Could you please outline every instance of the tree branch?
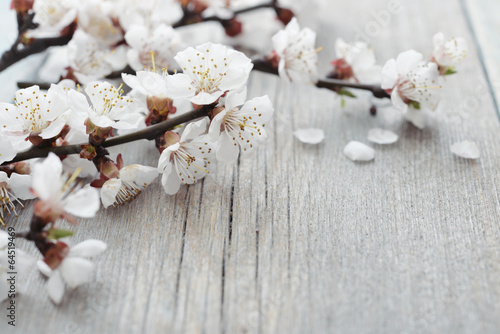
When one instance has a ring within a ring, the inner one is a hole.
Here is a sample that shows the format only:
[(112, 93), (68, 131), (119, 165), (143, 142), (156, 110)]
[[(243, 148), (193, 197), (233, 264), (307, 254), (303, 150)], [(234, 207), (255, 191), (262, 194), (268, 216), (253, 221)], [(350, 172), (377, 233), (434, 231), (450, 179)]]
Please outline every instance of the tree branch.
[(18, 61), (27, 57), (31, 55), (39, 53), (44, 51), (52, 46), (58, 46), (65, 45), (72, 39), (72, 34), (61, 36), (60, 37), (48, 38), (36, 39), (30, 44), (19, 50), (17, 48), (13, 49), (12, 48), (4, 52), (0, 60), (0, 72), (4, 70)]
[[(227, 19), (223, 19), (217, 16), (202, 17), (200, 13), (196, 13), (192, 12), (185, 8), (182, 9), (184, 13), (182, 18), (177, 22), (172, 25), (173, 28), (178, 28), (184, 26), (205, 22), (212, 21), (216, 21), (222, 24), (229, 20)], [(233, 18), (238, 15), (260, 9), (267, 8), (276, 8), (277, 6), (276, 1), (271, 1), (269, 2), (260, 4), (240, 9), (233, 12)]]
[[(326, 88), (331, 90), (336, 91), (344, 87), (366, 90), (370, 91), (375, 97), (380, 98), (391, 98), (380, 86), (376, 85), (361, 84), (335, 79), (323, 79), (316, 82), (316, 87), (321, 88)], [(257, 59), (259, 60), (253, 60), (254, 68), (252, 69), (259, 71), (275, 75), (279, 75), (278, 70), (273, 67), (270, 63), (263, 60)]]
[[(110, 147), (119, 145), (143, 139), (150, 140), (154, 140), (156, 137), (180, 124), (203, 117), (208, 116), (209, 109), (205, 108), (202, 108), (198, 110), (194, 110), (151, 126), (145, 129), (126, 135), (113, 138), (105, 141), (101, 146), (104, 147)], [(34, 158), (42, 158), (47, 156), (51, 152), (59, 156), (63, 156), (73, 154), (79, 154), (82, 149), (82, 145), (86, 145), (87, 143), (80, 144), (42, 148), (34, 147), (24, 152), (18, 153), (15, 158), (8, 162), (4, 162), (1, 166), (17, 162)]]

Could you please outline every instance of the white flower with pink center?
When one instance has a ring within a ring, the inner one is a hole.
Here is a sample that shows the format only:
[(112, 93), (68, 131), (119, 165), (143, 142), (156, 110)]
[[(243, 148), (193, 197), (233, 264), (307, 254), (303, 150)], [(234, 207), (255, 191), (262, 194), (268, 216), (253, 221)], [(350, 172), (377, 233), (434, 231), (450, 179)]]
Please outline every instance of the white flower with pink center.
[(376, 83), (380, 82), (380, 78), (381, 66), (376, 64), (375, 55), (373, 49), (363, 42), (347, 43), (342, 39), (338, 38), (335, 44), (336, 55), (338, 59), (331, 63), (336, 67), (339, 79), (346, 80), (352, 79), (357, 82), (366, 83)]
[(182, 183), (187, 185), (195, 183), (209, 174), (212, 168), (214, 157), (213, 150), (211, 145), (206, 138), (201, 136), (206, 132), (208, 121), (205, 117), (205, 119), (187, 125), (181, 137), (176, 132), (167, 132), (166, 138), (169, 145), (161, 154), (158, 166), (158, 171), (163, 174), (162, 179), (162, 184), (167, 194), (172, 195), (178, 191)]
[(421, 107), (433, 110), (437, 107), (440, 97), (438, 92), (441, 87), (438, 82), (439, 74), (437, 64), (432, 62), (428, 63), (423, 61), (423, 55), (413, 50), (409, 50), (400, 54), (397, 58), (389, 60), (382, 69), (382, 82), (381, 87), (387, 90), (395, 107), (404, 112), (410, 109), (419, 110)]
[[(468, 47), (467, 43), (465, 39), (460, 37), (454, 38), (446, 39), (443, 33), (436, 33), (433, 38), (434, 50), (432, 56), (433, 60), (439, 65), (441, 74), (450, 74), (454, 73), (453, 67), (457, 65), (466, 58)], [(451, 73), (446, 71), (451, 68)]]
[(75, 182), (78, 173), (76, 172), (72, 175), (64, 173), (61, 160), (54, 154), (50, 153), (48, 157), (42, 162), (34, 165), (32, 175), (32, 189), (39, 199), (35, 206), (35, 213), (47, 221), (55, 221), (61, 217), (72, 223), (76, 223), (74, 216), (89, 218), (93, 217), (99, 209), (99, 194), (96, 189), (89, 187), (83, 187)]
[(267, 137), (265, 129), (266, 124), (271, 118), (274, 110), (268, 96), (258, 97), (246, 102), (246, 88), (229, 94), (224, 102), (224, 106), (219, 108), (218, 112), (211, 122), (209, 133), (210, 140), (217, 143), (216, 156), (219, 161), (232, 161), (237, 159), (240, 151), (245, 152), (252, 151), (261, 142)]
[(153, 167), (145, 166), (137, 164), (122, 167), (118, 178), (111, 178), (104, 183), (101, 189), (101, 199), (104, 207), (106, 208), (112, 205), (115, 206), (121, 205), (134, 199), (158, 176), (158, 169)]
[(125, 39), (131, 48), (127, 53), (127, 59), (130, 66), (137, 71), (147, 68), (155, 69), (155, 67), (159, 69), (170, 67), (173, 62), (174, 56), (178, 52), (184, 47), (179, 33), (170, 26), (164, 24), (160, 24), (153, 30), (149, 29), (145, 26), (141, 25), (134, 25), (129, 29), (125, 35)]
[(39, 260), (37, 266), (40, 272), (49, 278), (47, 282), (47, 291), (50, 299), (56, 304), (60, 304), (66, 290), (66, 286), (73, 289), (91, 281), (94, 269), (94, 264), (86, 258), (93, 257), (100, 254), (106, 250), (107, 246), (103, 241), (90, 239), (71, 247), (62, 242), (56, 244), (62, 249), (61, 253), (64, 254), (64, 257), (59, 265), (52, 270), (46, 262)]
[(317, 54), (322, 48), (316, 49), (315, 46), (316, 34), (311, 28), (305, 28), (301, 30), (296, 18), (293, 18), (283, 31), (282, 30), (273, 36), (274, 51), (279, 60), (278, 70), (280, 77), (288, 81), (310, 83), (316, 82), (318, 78), (317, 62), (318, 58)]
[(246, 84), (250, 72), (253, 67), (251, 60), (242, 53), (228, 48), (220, 44), (206, 43), (195, 48), (190, 47), (184, 51), (180, 52), (176, 55), (175, 59), (183, 71), (183, 73), (170, 76), (167, 77), (167, 82), (174, 97), (184, 97), (189, 99), (193, 103), (199, 105), (206, 105), (214, 103), (224, 94), (229, 91), (238, 89)]
[(58, 135), (66, 124), (68, 107), (64, 90), (60, 87), (56, 85), (52, 85), (46, 94), (42, 93), (37, 85), (17, 91), (14, 100), (15, 104), (0, 103), (0, 109), (2, 116), (0, 119), (0, 130), (5, 135), (18, 137), (24, 139), (30, 136), (38, 136), (44, 139), (52, 138)]
[(127, 96), (123, 96), (123, 91), (121, 87), (116, 88), (111, 84), (107, 82), (92, 82), (87, 85), (85, 90), (91, 102), (91, 105), (88, 104), (87, 98), (83, 94), (73, 90), (68, 92), (69, 104), (72, 110), (77, 113), (83, 115), (87, 115), (91, 122), (95, 125), (102, 128), (111, 127), (117, 129), (133, 129), (138, 127), (139, 123), (143, 120), (143, 116), (133, 103), (133, 99)]

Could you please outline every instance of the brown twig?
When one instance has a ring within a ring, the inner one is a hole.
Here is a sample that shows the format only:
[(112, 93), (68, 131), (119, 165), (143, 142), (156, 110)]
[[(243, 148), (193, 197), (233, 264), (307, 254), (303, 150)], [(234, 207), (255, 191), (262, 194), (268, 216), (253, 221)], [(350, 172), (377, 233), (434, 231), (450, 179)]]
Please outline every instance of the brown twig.
[[(208, 111), (205, 107), (198, 110), (194, 110), (151, 126), (145, 129), (126, 135), (113, 138), (105, 141), (101, 146), (105, 148), (119, 145), (143, 139), (150, 140), (154, 140), (159, 135), (175, 127), (176, 126), (208, 115)], [(2, 163), (2, 166), (12, 163), (35, 158), (42, 158), (47, 156), (51, 152), (59, 156), (63, 156), (73, 154), (79, 154), (82, 149), (82, 145), (88, 144), (86, 142), (81, 144), (41, 148), (34, 147), (24, 152), (17, 154), (15, 158), (10, 161)]]

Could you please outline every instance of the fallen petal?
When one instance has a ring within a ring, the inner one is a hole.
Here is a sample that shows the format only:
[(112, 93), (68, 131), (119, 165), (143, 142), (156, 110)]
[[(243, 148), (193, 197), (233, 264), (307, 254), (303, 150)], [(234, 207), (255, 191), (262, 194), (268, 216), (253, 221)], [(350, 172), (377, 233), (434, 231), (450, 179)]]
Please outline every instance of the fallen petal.
[(478, 148), (475, 142), (465, 141), (461, 142), (455, 143), (450, 147), (452, 153), (460, 157), (468, 159), (476, 159), (480, 157), (480, 153)]
[(347, 157), (353, 161), (369, 161), (374, 159), (375, 154), (375, 150), (362, 143), (355, 141), (350, 141), (344, 149), (344, 153)]
[(367, 138), (369, 141), (378, 144), (390, 144), (395, 143), (398, 139), (398, 135), (394, 133), (391, 131), (378, 128), (374, 128), (370, 130), (369, 130)]
[(317, 144), (323, 141), (325, 137), (324, 132), (322, 129), (313, 128), (310, 128), (306, 129), (300, 129), (294, 132), (294, 134), (301, 142), (309, 144)]

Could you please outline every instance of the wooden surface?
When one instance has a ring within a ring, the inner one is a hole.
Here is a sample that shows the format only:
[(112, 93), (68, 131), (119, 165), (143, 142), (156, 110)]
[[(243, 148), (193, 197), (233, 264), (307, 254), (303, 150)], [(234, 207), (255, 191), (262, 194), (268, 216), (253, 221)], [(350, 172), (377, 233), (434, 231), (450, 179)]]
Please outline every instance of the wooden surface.
[[(499, 1), (448, 0), (436, 1), (401, 1), (402, 11), (370, 37), (380, 63), (412, 47), (426, 54), (432, 53), (432, 35), (438, 31), (467, 38), (470, 48), (468, 59), (456, 76), (448, 80), (447, 96), (432, 125), (421, 131), (402, 121), (389, 123), (382, 109), (377, 117), (370, 117), (362, 103), (350, 103), (344, 112), (333, 93), (312, 88), (282, 86), (278, 79), (264, 74), (252, 74), (249, 89), (251, 96), (270, 95), (276, 110), (269, 141), (254, 154), (231, 164), (219, 164), (216, 174), (195, 186), (183, 187), (175, 197), (165, 196), (158, 181), (130, 205), (100, 212), (95, 219), (80, 222), (74, 242), (94, 237), (105, 241), (110, 249), (94, 260), (97, 265), (95, 281), (67, 294), (59, 308), (48, 300), (44, 280), (34, 267), (26, 281), (28, 291), (18, 298), (18, 333), (453, 333), (500, 333), (500, 171), (500, 131), (491, 84), (498, 81), (500, 44), (498, 23)], [(356, 32), (374, 26), (376, 12), (387, 10), (389, 1), (329, 1), (318, 20), (319, 44), (325, 46), (321, 67), (326, 70), (336, 35), (352, 41)], [(351, 139), (366, 142), (367, 131), (376, 125), (391, 129), (401, 136), (398, 143), (387, 147), (377, 146), (375, 162), (355, 164), (343, 156), (343, 148)], [(482, 157), (476, 161), (461, 160), (450, 153), (450, 144), (467, 139), (478, 142)], [(124, 150), (125, 161), (156, 165), (158, 156), (153, 147), (138, 144)], [(291, 135), (295, 129), (311, 126), (325, 129), (327, 139), (318, 146), (303, 145)], [(27, 226), (32, 209), (29, 205), (18, 221), (9, 223), (19, 229)], [(0, 333), (7, 332), (3, 314)]]

